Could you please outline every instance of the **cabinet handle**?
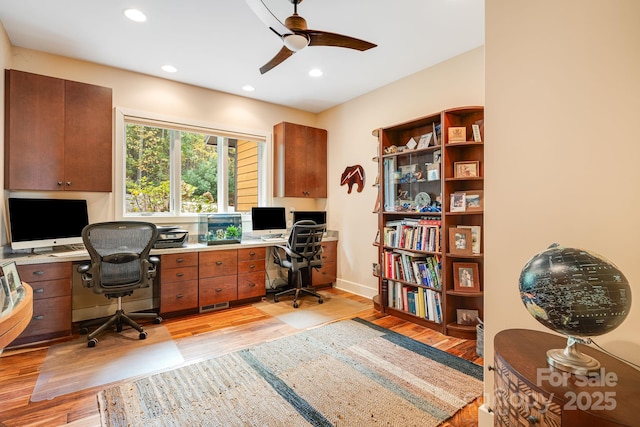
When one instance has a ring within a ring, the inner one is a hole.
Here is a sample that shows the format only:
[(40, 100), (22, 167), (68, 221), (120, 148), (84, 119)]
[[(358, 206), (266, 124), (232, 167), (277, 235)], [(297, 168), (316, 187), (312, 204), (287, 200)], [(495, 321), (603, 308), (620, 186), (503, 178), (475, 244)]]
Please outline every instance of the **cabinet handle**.
[(176, 299), (180, 299), (184, 297), (184, 295), (182, 294), (177, 294), (176, 297)]
[(184, 261), (183, 258), (177, 258), (176, 261), (176, 263), (180, 263)]
[(36, 289), (33, 289), (33, 293), (43, 293), (45, 292), (44, 288), (40, 288)]
[(256, 266), (253, 264), (252, 263), (249, 267), (250, 269), (254, 269)]
[(254, 287), (257, 285), (254, 283), (249, 283), (248, 286), (250, 287)]
[(219, 293), (220, 292), (222, 292), (222, 288), (216, 288), (215, 291)]
[(180, 272), (181, 273), (176, 273), (177, 278), (178, 277), (180, 277), (184, 276), (184, 273)]
[(217, 260), (216, 265), (221, 265), (224, 263), (222, 261), (218, 261)]
[(59, 187), (62, 187), (63, 183), (62, 181), (58, 181), (57, 184)]
[(38, 275), (43, 275), (46, 273), (42, 270), (38, 270), (40, 271), (35, 271), (31, 274)]
[(43, 320), (44, 318), (44, 316), (42, 315), (36, 315), (38, 316), (34, 316), (33, 315), (32, 320)]
[(256, 255), (256, 253), (252, 251), (251, 253), (250, 251), (250, 256), (252, 256)]
[(66, 184), (67, 187), (70, 187), (72, 185), (71, 181), (67, 181)]

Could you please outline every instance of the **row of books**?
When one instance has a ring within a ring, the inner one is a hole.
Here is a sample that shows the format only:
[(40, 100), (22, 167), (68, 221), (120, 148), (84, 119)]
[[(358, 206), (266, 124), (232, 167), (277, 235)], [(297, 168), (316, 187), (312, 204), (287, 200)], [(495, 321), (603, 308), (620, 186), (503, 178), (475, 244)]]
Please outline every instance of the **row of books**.
[(439, 255), (424, 255), (406, 251), (397, 250), (395, 251), (385, 251), (383, 254), (384, 276), (388, 278), (416, 284), (440, 290), (442, 288), (441, 275), (441, 261)]
[(441, 249), (441, 226), (442, 222), (440, 218), (424, 218), (420, 219), (414, 218), (406, 218), (402, 220), (389, 221), (385, 224), (383, 240), (385, 245), (399, 248), (431, 252), (439, 252)]
[(388, 288), (388, 306), (394, 308), (408, 312), (422, 318), (438, 323), (442, 323), (441, 295), (437, 291), (420, 287), (414, 287), (405, 285), (399, 282), (390, 282)]

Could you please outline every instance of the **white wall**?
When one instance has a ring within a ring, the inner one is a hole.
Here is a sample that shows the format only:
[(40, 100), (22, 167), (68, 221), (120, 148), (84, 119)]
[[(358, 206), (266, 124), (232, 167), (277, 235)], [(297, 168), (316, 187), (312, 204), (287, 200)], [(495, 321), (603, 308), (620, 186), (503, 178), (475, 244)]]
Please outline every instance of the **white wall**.
[[(519, 274), (526, 261), (553, 242), (594, 251), (614, 262), (631, 282), (632, 292), (640, 296), (640, 264), (637, 259), (640, 228), (636, 225), (640, 206), (640, 141), (636, 127), (640, 116), (640, 2), (633, 0), (600, 1), (596, 0), (485, 0), (486, 23), (485, 58), (486, 62), (485, 231), (485, 322), (485, 366), (493, 363), (493, 337), (498, 331), (509, 328), (547, 330), (527, 313), (519, 297), (518, 286)], [(636, 301), (625, 321), (617, 330), (594, 339), (609, 352), (640, 364), (640, 336), (636, 329), (640, 321), (640, 310)], [(485, 369), (485, 391), (492, 394), (493, 374)]]
[[(473, 105), (484, 105), (484, 51), (481, 47), (362, 96), (319, 114), (318, 125), (328, 130), (329, 146), (329, 162), (328, 169), (329, 185), (327, 202), (329, 223), (340, 229), (340, 243), (338, 247), (338, 287), (366, 296), (377, 295), (377, 281), (372, 275), (372, 264), (377, 258), (377, 250), (373, 245), (377, 227), (377, 215), (372, 213), (378, 190), (372, 186), (377, 176), (377, 163), (372, 161), (377, 149), (377, 138), (372, 136), (372, 130), (429, 115), (448, 108)], [(339, 187), (340, 177), (345, 168), (356, 164), (362, 165), (365, 170), (366, 186), (360, 194), (354, 189), (351, 194), (347, 194), (347, 186)]]

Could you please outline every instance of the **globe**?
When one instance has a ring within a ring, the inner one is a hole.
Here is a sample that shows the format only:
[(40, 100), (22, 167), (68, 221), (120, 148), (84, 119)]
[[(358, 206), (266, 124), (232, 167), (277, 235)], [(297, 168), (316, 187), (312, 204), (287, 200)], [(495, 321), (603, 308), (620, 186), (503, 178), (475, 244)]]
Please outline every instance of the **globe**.
[(519, 286), (521, 298), (529, 313), (539, 322), (550, 329), (569, 336), (595, 336), (609, 332), (621, 324), (629, 313), (631, 302), (631, 289), (626, 277), (615, 265), (603, 257), (587, 250), (564, 247), (554, 244), (528, 261), (522, 270), (519, 280)]

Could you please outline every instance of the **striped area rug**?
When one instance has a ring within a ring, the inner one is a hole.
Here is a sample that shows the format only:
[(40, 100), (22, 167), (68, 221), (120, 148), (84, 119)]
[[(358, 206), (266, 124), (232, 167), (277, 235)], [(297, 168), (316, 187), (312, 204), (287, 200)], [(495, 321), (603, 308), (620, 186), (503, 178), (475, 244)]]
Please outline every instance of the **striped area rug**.
[(360, 319), (354, 319), (334, 323), (215, 358), (106, 389), (98, 394), (101, 422), (105, 426), (352, 426), (386, 425), (427, 427), (439, 425), (482, 393), (482, 367)]

